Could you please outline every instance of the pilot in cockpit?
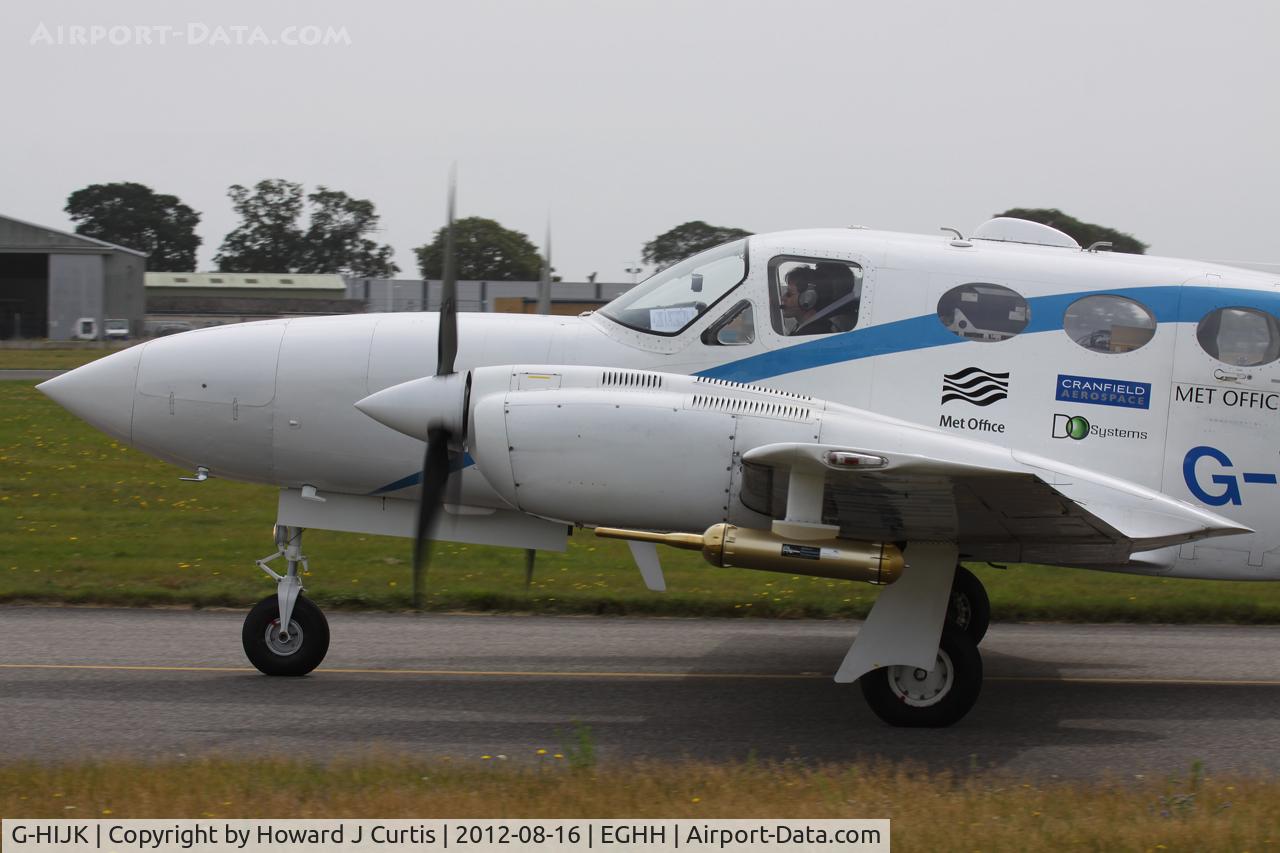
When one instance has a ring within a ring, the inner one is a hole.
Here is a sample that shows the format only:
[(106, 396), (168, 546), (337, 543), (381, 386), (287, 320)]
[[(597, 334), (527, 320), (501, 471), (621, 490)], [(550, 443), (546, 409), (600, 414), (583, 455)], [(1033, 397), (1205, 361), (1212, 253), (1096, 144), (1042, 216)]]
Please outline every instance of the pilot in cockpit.
[(784, 279), (786, 286), (781, 298), (784, 327), (787, 335), (808, 335), (836, 333), (851, 330), (857, 322), (858, 302), (858, 281), (852, 269), (847, 264), (832, 262), (818, 262), (815, 267), (797, 266), (787, 273)]
[(807, 266), (796, 266), (785, 275), (785, 287), (780, 296), (784, 327), (786, 334), (791, 335), (796, 333), (816, 312), (818, 297), (815, 280), (815, 269)]

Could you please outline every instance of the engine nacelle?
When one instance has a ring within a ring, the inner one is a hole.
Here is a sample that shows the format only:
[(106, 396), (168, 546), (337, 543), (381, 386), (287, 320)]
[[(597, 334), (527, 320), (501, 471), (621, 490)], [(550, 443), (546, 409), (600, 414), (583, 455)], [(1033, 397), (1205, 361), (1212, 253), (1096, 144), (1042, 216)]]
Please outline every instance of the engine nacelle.
[(749, 448), (772, 441), (815, 440), (822, 403), (799, 395), (697, 377), (607, 368), (562, 366), (541, 368), (481, 368), (474, 371), (467, 445), (482, 475), (504, 500), (524, 512), (576, 524), (698, 530), (729, 519), (735, 505), (738, 442)]

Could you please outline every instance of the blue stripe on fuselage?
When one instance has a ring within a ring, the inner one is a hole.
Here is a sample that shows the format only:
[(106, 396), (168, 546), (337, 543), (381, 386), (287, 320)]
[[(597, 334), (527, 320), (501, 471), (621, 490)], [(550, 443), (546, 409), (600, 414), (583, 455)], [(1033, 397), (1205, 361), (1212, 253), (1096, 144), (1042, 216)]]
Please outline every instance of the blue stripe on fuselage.
[[(743, 382), (749, 382), (837, 363), (928, 348), (979, 342), (957, 336), (943, 326), (935, 313), (889, 322), (806, 342), (699, 371), (696, 375)], [(1154, 313), (1158, 322), (1198, 322), (1206, 313), (1217, 308), (1233, 306), (1258, 308), (1280, 316), (1280, 293), (1256, 290), (1194, 286), (1153, 286), (1055, 294), (1029, 298), (1030, 320), (1023, 334), (1062, 330), (1063, 316), (1070, 304), (1086, 296), (1105, 294), (1123, 296), (1141, 303)]]
[[(943, 326), (934, 312), (813, 340), (699, 371), (694, 375), (744, 382), (750, 382), (837, 363), (934, 347), (979, 343), (956, 335)], [(1166, 285), (1053, 294), (1026, 299), (1032, 316), (1023, 334), (1062, 330), (1065, 311), (1072, 303), (1086, 296), (1107, 294), (1122, 296), (1141, 303), (1156, 316), (1157, 322), (1197, 322), (1208, 312), (1218, 308), (1235, 306), (1262, 309), (1280, 317), (1280, 294), (1261, 290)], [(419, 484), (422, 473), (417, 472), (373, 491), (371, 495), (384, 494)], [(450, 468), (455, 471), (475, 463), (467, 453), (460, 464)]]
[[(421, 471), (418, 471), (375, 490), (367, 494), (374, 496), (391, 492), (417, 485), (421, 482)], [(469, 453), (464, 453), (460, 460), (456, 457), (450, 461), (450, 473), (454, 473), (474, 464), (474, 460)]]

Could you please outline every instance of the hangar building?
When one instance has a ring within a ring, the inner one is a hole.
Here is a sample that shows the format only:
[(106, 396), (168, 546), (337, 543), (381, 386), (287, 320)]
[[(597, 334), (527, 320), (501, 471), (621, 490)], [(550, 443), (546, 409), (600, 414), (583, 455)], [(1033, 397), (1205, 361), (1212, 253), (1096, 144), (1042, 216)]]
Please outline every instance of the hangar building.
[(75, 336), (80, 318), (94, 319), (100, 335), (106, 318), (128, 319), (131, 337), (142, 333), (145, 308), (144, 279), (146, 253), (0, 215), (0, 339), (25, 338), (71, 339)]

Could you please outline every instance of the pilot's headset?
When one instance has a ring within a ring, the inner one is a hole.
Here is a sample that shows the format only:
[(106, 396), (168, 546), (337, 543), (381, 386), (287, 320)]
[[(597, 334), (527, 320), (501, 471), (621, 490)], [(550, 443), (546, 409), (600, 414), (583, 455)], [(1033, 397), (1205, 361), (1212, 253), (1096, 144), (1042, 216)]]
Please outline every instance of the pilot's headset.
[(810, 310), (816, 306), (819, 298), (816, 284), (811, 278), (803, 283), (798, 296), (798, 303), (801, 308), (805, 310)]
[(814, 269), (806, 267), (798, 267), (788, 275), (788, 283), (794, 283), (797, 287), (797, 305), (804, 310), (810, 310), (817, 305), (819, 298)]

